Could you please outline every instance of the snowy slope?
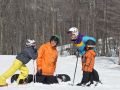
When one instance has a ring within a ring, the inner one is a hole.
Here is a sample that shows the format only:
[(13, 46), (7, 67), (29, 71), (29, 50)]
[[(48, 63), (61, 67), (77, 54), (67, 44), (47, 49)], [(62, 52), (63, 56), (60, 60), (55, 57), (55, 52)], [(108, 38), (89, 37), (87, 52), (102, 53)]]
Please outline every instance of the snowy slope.
[[(56, 84), (50, 85), (45, 85), (38, 83), (31, 83), (27, 85), (19, 85), (19, 86), (15, 84), (11, 84), (7, 87), (0, 87), (0, 90), (49, 90), (80, 90), (108, 90), (106, 89), (113, 90), (120, 90), (120, 66), (117, 65), (118, 58), (114, 57), (97, 57), (96, 60), (95, 69), (99, 72), (100, 78), (103, 83), (101, 86), (100, 84), (96, 87), (92, 86), (90, 87), (71, 86), (67, 84), (73, 82), (64, 83), (60, 83), (60, 85)], [(74, 56), (68, 56), (66, 57), (59, 57), (58, 60), (57, 64), (56, 73), (64, 73), (70, 75), (71, 79), (73, 79), (74, 70), (76, 62), (76, 57)], [(10, 66), (15, 58), (15, 56), (9, 55), (0, 55), (0, 74), (1, 74), (10, 67)], [(81, 81), (82, 75), (81, 66), (81, 62), (79, 57), (79, 60), (77, 72), (76, 77), (75, 84)], [(29, 62), (27, 66), (29, 67), (30, 71), (30, 73), (33, 73), (33, 61)], [(18, 73), (19, 73), (19, 71), (15, 72)], [(10, 83), (9, 81), (8, 79), (8, 83)]]

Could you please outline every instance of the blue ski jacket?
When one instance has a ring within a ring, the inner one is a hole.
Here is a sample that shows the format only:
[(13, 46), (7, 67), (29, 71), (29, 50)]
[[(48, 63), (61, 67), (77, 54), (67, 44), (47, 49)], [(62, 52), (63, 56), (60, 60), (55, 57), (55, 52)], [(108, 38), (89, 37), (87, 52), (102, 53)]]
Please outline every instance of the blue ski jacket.
[(96, 39), (94, 37), (82, 35), (80, 33), (77, 37), (77, 39), (73, 40), (74, 42), (74, 46), (76, 46), (79, 51), (80, 54), (83, 55), (84, 55), (86, 51), (85, 50), (86, 42), (89, 40), (94, 40), (92, 41), (96, 42)]

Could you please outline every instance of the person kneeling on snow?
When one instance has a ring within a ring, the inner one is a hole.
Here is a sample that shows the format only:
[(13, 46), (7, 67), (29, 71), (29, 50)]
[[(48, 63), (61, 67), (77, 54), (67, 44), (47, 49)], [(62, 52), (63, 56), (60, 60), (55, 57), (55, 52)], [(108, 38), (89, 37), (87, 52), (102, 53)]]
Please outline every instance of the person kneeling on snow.
[(36, 77), (40, 77), (36, 79), (40, 79), (38, 81), (44, 84), (49, 84), (58, 83), (57, 77), (55, 76), (54, 75), (54, 71), (55, 73), (57, 59), (58, 57), (58, 53), (56, 48), (59, 43), (59, 38), (56, 36), (51, 36), (50, 41), (44, 44), (40, 47), (38, 51), (37, 64), (37, 70)]
[(26, 65), (24, 64), (27, 64), (31, 59), (35, 60), (37, 56), (37, 53), (36, 44), (35, 40), (32, 40), (28, 39), (26, 43), (25, 48), (20, 52), (22, 53), (19, 53), (16, 57), (16, 58), (13, 63), (13, 64), (6, 72), (1, 75), (0, 76), (0, 86), (4, 86), (8, 85), (6, 81), (9, 77), (11, 77), (17, 70), (21, 70), (19, 71), (21, 72), (17, 80), (18, 85), (19, 84), (23, 84), (25, 79), (28, 75), (29, 71)]

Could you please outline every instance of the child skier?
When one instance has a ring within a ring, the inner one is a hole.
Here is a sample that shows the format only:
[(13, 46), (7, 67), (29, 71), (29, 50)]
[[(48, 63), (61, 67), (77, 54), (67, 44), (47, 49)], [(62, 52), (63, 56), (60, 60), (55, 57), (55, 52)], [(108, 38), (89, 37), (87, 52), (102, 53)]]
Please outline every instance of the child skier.
[(33, 40), (28, 39), (26, 43), (25, 48), (20, 52), (22, 53), (19, 53), (16, 57), (16, 58), (13, 63), (13, 64), (6, 72), (1, 75), (0, 76), (0, 86), (7, 86), (8, 85), (6, 81), (9, 77), (11, 77), (17, 70), (21, 70), (19, 71), (21, 72), (17, 80), (18, 85), (19, 84), (23, 84), (25, 79), (28, 75), (29, 71), (26, 65), (24, 64), (27, 64), (31, 59), (35, 60), (37, 56), (36, 42)]
[[(93, 78), (94, 78), (92, 74), (92, 73), (94, 69), (95, 58), (96, 54), (94, 50), (92, 49), (96, 46), (90, 45), (86, 45), (86, 49), (85, 47), (86, 52), (82, 57), (82, 63), (83, 77), (81, 83), (77, 84), (79, 86), (84, 85), (91, 86), (89, 85), (93, 84)], [(91, 81), (90, 82), (90, 83), (87, 82)]]

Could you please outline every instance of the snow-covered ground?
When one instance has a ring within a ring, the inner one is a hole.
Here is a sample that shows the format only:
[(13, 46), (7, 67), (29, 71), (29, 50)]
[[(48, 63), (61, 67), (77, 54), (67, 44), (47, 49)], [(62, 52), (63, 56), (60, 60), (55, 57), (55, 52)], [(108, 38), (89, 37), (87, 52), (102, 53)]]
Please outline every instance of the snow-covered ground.
[[(120, 90), (120, 67), (118, 64), (117, 66), (118, 58), (116, 57), (96, 57), (95, 69), (99, 72), (100, 78), (103, 84), (102, 85), (100, 84), (96, 87), (93, 86), (89, 87), (72, 86), (67, 83), (72, 83), (72, 79), (71, 82), (65, 83), (56, 84), (50, 85), (46, 85), (38, 83), (32, 83), (25, 85), (19, 85), (19, 86), (15, 84), (10, 84), (10, 83), (8, 79), (7, 81), (10, 85), (6, 87), (0, 87), (0, 90)], [(59, 57), (58, 60), (57, 64), (56, 73), (63, 73), (67, 74), (73, 79), (74, 72), (76, 61), (76, 57), (74, 56), (66, 56), (62, 57)], [(5, 71), (11, 66), (13, 61), (15, 58), (15, 56), (11, 55), (0, 55), (0, 74), (1, 74)], [(76, 75), (75, 84), (81, 81), (82, 75), (81, 66), (81, 62), (79, 57), (79, 60), (78, 67)], [(33, 63), (32, 61), (27, 64), (28, 68), (29, 66), (30, 72), (31, 73), (33, 73)], [(18, 73), (19, 73), (19, 71), (15, 72)]]

